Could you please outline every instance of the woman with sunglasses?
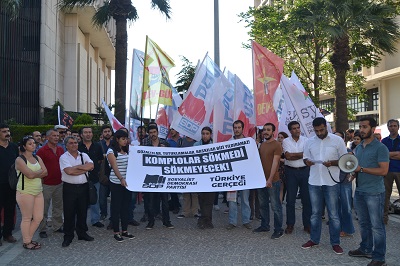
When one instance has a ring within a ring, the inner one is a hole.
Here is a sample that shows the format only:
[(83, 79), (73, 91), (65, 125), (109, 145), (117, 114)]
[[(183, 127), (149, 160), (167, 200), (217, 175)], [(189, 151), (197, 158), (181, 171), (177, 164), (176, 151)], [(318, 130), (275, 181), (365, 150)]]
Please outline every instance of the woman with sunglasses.
[[(16, 199), (21, 211), (22, 216), (21, 225), (20, 225), (23, 238), (23, 247), (26, 249), (35, 250), (40, 248), (41, 246), (38, 242), (31, 240), (34, 234), (43, 218), (44, 206), (44, 200), (42, 190), (42, 178), (47, 176), (47, 170), (41, 158), (32, 155), (36, 148), (35, 139), (31, 136), (26, 136), (21, 140), (20, 147), (21, 155), (16, 159), (15, 166), (18, 176), (21, 172), (17, 186)], [(21, 157), (22, 155), (26, 158), (26, 163)]]

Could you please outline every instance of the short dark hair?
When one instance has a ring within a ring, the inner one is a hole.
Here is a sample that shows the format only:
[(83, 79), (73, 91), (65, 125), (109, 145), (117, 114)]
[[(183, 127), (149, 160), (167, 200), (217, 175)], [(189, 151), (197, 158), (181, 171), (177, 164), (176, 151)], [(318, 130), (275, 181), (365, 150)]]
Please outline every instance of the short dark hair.
[(300, 123), (297, 121), (291, 121), (288, 125), (288, 130), (290, 131), (292, 126), (295, 125), (299, 125), (300, 127)]
[(272, 131), (275, 132), (276, 128), (276, 127), (273, 123), (267, 122), (269, 123), (264, 124), (264, 126), (271, 126), (272, 127)]
[(278, 135), (281, 134), (284, 138), (288, 138), (288, 134), (286, 132), (282, 131), (278, 133)]
[(102, 125), (101, 129), (102, 133), (104, 129), (110, 129), (112, 132), (112, 128), (111, 125), (107, 124), (103, 124), (105, 125)]
[(91, 126), (83, 126), (79, 131), (79, 135), (83, 134), (83, 130), (87, 128), (90, 128), (92, 131), (93, 133), (93, 130)]
[(142, 125), (141, 125), (137, 127), (137, 130), (144, 129), (146, 128)]
[(201, 131), (205, 130), (210, 132), (211, 135), (212, 133), (212, 129), (210, 127), (206, 126), (204, 127), (203, 127)]
[(0, 123), (0, 129), (6, 128), (10, 128), (8, 127), (10, 126), (4, 123)]
[(356, 131), (353, 129), (347, 129), (346, 132), (350, 133), (354, 133)]
[(158, 133), (158, 127), (155, 123), (155, 126), (154, 124), (150, 124), (148, 127), (147, 131), (149, 134), (150, 130), (156, 129)]
[(395, 119), (390, 119), (389, 121), (388, 119), (387, 126), (391, 125), (389, 124), (391, 123), (397, 123), (398, 128), (399, 126), (399, 121)]
[(327, 124), (327, 123), (325, 119), (326, 118), (320, 117), (318, 117), (314, 119), (312, 123), (313, 127), (314, 127), (322, 125), (326, 126)]
[(361, 117), (359, 121), (361, 122), (364, 121), (368, 121), (370, 126), (372, 127), (370, 128), (378, 126), (377, 125), (377, 121), (372, 117), (363, 117), (362, 119)]
[(235, 124), (241, 124), (243, 130), (244, 128), (244, 122), (240, 120), (235, 120), (237, 121), (233, 122), (233, 128)]

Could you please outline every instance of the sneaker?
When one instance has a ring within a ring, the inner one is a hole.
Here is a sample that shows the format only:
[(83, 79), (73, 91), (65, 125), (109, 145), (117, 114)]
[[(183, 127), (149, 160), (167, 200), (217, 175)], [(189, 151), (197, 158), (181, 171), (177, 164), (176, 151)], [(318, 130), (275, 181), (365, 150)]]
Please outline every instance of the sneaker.
[(127, 232), (122, 232), (121, 236), (122, 234), (122, 236), (127, 238), (129, 239), (133, 239), (136, 237), (131, 234)]
[(140, 222), (146, 222), (148, 219), (147, 215), (145, 213), (142, 218), (141, 217)]
[(214, 207), (213, 207), (215, 211), (220, 211), (220, 209), (219, 205), (214, 205)]
[(100, 228), (104, 227), (104, 224), (100, 222), (95, 222), (97, 223), (92, 224), (92, 226)]
[(186, 217), (184, 216), (186, 215), (180, 214), (182, 215), (178, 215), (177, 218), (181, 219)]
[(373, 260), (366, 266), (385, 266), (388, 265), (384, 262), (386, 261), (379, 261)]
[(359, 249), (355, 249), (357, 250), (350, 250), (348, 253), (349, 256), (356, 257), (361, 257), (372, 258), (372, 254), (368, 253), (365, 253)]
[(257, 228), (252, 231), (256, 233), (257, 232), (268, 232), (271, 230), (266, 228), (260, 226), (260, 227)]
[(271, 239), (277, 240), (275, 239), (277, 239), (281, 238), (283, 235), (283, 231), (277, 232), (279, 231), (276, 231), (272, 234)]
[(163, 225), (169, 229), (174, 229), (174, 226), (170, 223), (172, 222), (169, 222)]
[(232, 224), (230, 224), (225, 228), (228, 230), (232, 230), (232, 229), (236, 228), (236, 226)]
[(332, 247), (334, 252), (339, 255), (343, 254), (343, 250), (340, 245), (333, 245)]
[(123, 242), (124, 240), (121, 236), (120, 234), (114, 234), (114, 239), (118, 241), (116, 242)]
[(225, 209), (224, 212), (224, 214), (228, 214), (229, 213), (229, 209)]
[(308, 249), (312, 247), (319, 245), (315, 243), (310, 240), (309, 241), (302, 245), (302, 249)]
[(154, 225), (154, 222), (150, 222), (146, 225), (145, 229), (148, 230), (149, 230), (153, 229)]
[(247, 229), (252, 229), (252, 225), (250, 223), (247, 223), (243, 224), (243, 228), (244, 227)]
[(198, 213), (197, 213), (193, 215), (195, 216), (193, 217), (198, 218), (202, 216)]

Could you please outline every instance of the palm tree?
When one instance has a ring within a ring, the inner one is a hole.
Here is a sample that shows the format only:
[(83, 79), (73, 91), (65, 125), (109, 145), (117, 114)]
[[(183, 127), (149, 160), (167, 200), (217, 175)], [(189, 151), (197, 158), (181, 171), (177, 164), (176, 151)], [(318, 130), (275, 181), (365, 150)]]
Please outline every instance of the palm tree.
[(0, 0), (0, 9), (4, 9), (6, 12), (10, 14), (11, 18), (11, 19), (15, 19), (18, 15), (19, 9), (20, 9), (22, 4), (22, 0)]
[(368, 67), (378, 64), (381, 56), (385, 53), (392, 54), (396, 52), (396, 42), (400, 39), (400, 34), (398, 26), (395, 21), (395, 17), (399, 14), (396, 10), (396, 5), (390, 1), (352, 0), (312, 0), (312, 3), (318, 5), (323, 4), (325, 10), (321, 11), (326, 15), (326, 20), (322, 20), (323, 27), (329, 34), (331, 38), (331, 45), (333, 52), (330, 58), (331, 63), (335, 72), (335, 120), (336, 130), (340, 131), (344, 131), (348, 128), (346, 74), (350, 69), (349, 60), (353, 59), (358, 64)]
[[(127, 21), (136, 21), (138, 18), (137, 10), (132, 4), (132, 0), (105, 0), (103, 4), (96, 12), (92, 19), (94, 24), (99, 27), (106, 24), (112, 17), (116, 23), (116, 38), (115, 71), (115, 116), (122, 124), (125, 119), (126, 86), (127, 56)], [(81, 7), (94, 4), (97, 0), (60, 0), (59, 7), (63, 10), (70, 10), (76, 7)], [(153, 9), (158, 8), (169, 20), (170, 16), (171, 8), (169, 4), (169, 0), (151, 0), (151, 6)]]

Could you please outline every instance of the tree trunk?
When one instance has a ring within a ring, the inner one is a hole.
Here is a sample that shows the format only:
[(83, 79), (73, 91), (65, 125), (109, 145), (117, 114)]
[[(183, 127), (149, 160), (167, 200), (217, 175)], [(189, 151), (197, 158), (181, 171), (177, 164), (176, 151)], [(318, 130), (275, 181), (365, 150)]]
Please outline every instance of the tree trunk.
[(350, 57), (350, 53), (349, 40), (348, 36), (343, 36), (334, 40), (333, 47), (333, 54), (330, 60), (333, 66), (336, 75), (335, 78), (335, 130), (343, 132), (347, 130), (349, 126), (347, 110), (347, 99), (346, 78), (346, 74), (350, 67), (349, 63)]
[(116, 49), (115, 60), (115, 116), (123, 125), (125, 120), (126, 100), (126, 93), (127, 59), (127, 22), (125, 18), (120, 17), (116, 17), (116, 44), (115, 51)]

